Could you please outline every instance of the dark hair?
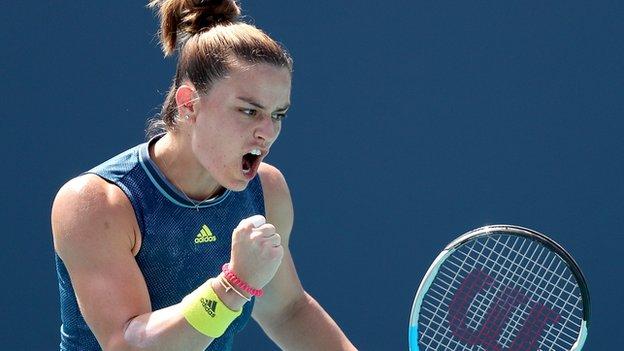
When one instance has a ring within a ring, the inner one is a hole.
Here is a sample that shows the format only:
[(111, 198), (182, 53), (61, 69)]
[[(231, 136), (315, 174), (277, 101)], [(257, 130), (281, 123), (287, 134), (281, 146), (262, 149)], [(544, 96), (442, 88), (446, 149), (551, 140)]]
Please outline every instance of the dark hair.
[(250, 64), (264, 63), (286, 68), (291, 72), (293, 64), (291, 57), (283, 47), (258, 28), (240, 21), (241, 10), (234, 0), (153, 0), (148, 3), (149, 8), (157, 8), (161, 23), (160, 40), (165, 56), (169, 56), (178, 51), (178, 61), (175, 76), (159, 115), (149, 121), (147, 133), (149, 137), (164, 131), (175, 130), (177, 108), (175, 98), (176, 91), (184, 80), (191, 81), (199, 93), (207, 93), (215, 82), (225, 77), (232, 68), (243, 62)]

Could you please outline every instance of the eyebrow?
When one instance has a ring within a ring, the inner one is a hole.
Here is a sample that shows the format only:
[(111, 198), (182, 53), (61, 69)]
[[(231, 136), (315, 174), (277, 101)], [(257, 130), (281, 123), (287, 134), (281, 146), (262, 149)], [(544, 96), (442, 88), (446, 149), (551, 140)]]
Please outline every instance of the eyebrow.
[[(241, 100), (260, 109), (265, 110), (266, 108), (262, 105), (254, 100), (254, 99), (246, 97), (242, 96), (244, 97), (237, 97), (237, 99)], [(282, 111), (286, 110), (290, 107), (290, 103), (288, 103), (282, 107), (277, 108), (276, 111)]]

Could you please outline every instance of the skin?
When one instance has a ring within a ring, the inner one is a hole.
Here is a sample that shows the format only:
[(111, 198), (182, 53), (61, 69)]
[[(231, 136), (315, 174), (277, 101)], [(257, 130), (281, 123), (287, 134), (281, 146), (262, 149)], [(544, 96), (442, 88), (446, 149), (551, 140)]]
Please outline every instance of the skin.
[[(146, 284), (134, 258), (141, 246), (141, 233), (130, 202), (121, 189), (94, 175), (85, 175), (71, 180), (60, 189), (52, 207), (52, 225), (55, 250), (63, 260), (70, 274), (82, 314), (104, 350), (203, 350), (214, 340), (198, 332), (187, 323), (178, 304), (152, 312)], [(207, 94), (198, 94), (191, 83), (187, 82), (177, 90), (176, 100), (180, 117), (177, 128), (158, 140), (150, 152), (153, 159), (169, 180), (190, 197), (199, 200), (218, 195), (226, 188), (238, 191), (245, 189), (250, 179), (242, 170), (241, 157), (254, 148), (262, 149), (264, 157), (278, 136), (281, 128), (280, 116), (289, 105), (291, 78), (288, 70), (263, 64), (233, 69), (228, 77), (217, 82)], [(252, 223), (259, 218), (244, 218), (232, 234), (231, 269), (252, 286), (265, 289), (264, 296), (256, 299), (252, 316), (275, 343), (285, 350), (356, 350), (332, 319), (301, 286), (288, 246), (294, 216), (291, 198), (285, 179), (278, 169), (263, 162), (258, 169), (265, 196), (266, 223), (256, 228)], [(208, 280), (217, 294), (231, 310), (240, 310), (246, 301), (233, 292), (227, 292), (214, 280)]]

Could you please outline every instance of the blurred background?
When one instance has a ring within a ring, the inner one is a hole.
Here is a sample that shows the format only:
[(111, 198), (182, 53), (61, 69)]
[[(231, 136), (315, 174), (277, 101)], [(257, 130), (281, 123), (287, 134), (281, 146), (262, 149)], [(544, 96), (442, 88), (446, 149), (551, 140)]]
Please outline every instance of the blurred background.
[[(290, 245), (304, 286), (320, 302), (361, 350), (407, 350), (407, 323), (412, 300), (422, 276), (439, 251), (456, 236), (476, 227), (497, 223), (517, 224), (546, 233), (570, 251), (586, 274), (592, 294), (593, 318), (585, 350), (615, 350), (623, 345), (620, 318), (624, 293), (622, 255), (624, 214), (624, 91), (624, 3), (617, 1), (333, 1), (241, 1), (246, 18), (286, 45), (295, 60), (292, 108), (268, 160), (283, 171), (291, 187), (297, 217)], [(2, 272), (0, 342), (6, 350), (58, 350), (60, 318), (49, 216), (51, 203), (58, 188), (71, 177), (144, 140), (145, 121), (158, 111), (174, 72), (175, 59), (164, 59), (156, 41), (157, 21), (142, 1), (43, 1), (38, 3), (9, 1), (0, 13), (2, 118), (2, 222), (4, 229), (0, 258)], [(277, 350), (252, 322), (236, 340), (235, 350)]]

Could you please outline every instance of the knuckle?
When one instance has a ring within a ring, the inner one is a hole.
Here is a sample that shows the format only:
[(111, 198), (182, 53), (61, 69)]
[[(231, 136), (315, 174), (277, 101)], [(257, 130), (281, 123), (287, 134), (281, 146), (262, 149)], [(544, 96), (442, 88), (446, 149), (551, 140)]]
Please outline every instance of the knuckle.
[(252, 223), (243, 223), (234, 229), (234, 234), (243, 235), (252, 233), (252, 232), (254, 228)]
[(248, 227), (252, 228), (255, 226), (259, 226), (265, 223), (266, 221), (265, 217), (261, 215), (255, 215), (243, 219), (239, 222), (238, 226), (241, 227)]
[(266, 223), (266, 219), (264, 216), (260, 215), (254, 215), (245, 219), (248, 223), (254, 227), (259, 227), (265, 224)]

